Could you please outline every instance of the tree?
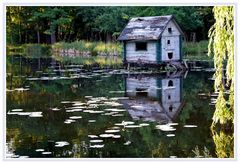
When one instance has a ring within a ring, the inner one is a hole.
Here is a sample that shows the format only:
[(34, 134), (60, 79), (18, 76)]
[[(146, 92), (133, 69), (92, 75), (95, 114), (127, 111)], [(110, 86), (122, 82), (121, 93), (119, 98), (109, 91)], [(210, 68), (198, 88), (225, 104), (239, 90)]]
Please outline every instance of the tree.
[[(209, 54), (214, 53), (214, 64), (216, 71), (214, 75), (215, 77), (215, 82), (214, 86), (216, 92), (219, 92), (216, 105), (216, 109), (213, 118), (213, 124), (220, 122), (220, 124), (225, 124), (229, 121), (233, 121), (234, 95), (234, 30), (234, 22), (233, 15), (234, 11), (232, 6), (215, 6), (213, 10), (215, 21), (214, 25), (211, 28), (209, 32), (210, 41), (209, 42)], [(225, 95), (227, 88), (229, 92), (229, 95)], [(224, 69), (227, 69), (225, 74)], [(226, 85), (225, 83), (226, 80)]]

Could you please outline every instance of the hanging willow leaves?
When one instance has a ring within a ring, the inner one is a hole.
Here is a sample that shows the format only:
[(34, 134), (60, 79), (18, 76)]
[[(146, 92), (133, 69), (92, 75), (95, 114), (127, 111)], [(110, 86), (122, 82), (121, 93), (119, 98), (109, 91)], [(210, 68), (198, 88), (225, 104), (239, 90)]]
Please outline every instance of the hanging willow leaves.
[(221, 158), (225, 158), (229, 157), (232, 158), (234, 157), (234, 153), (233, 149), (234, 145), (234, 140), (233, 133), (226, 133), (225, 131), (221, 130), (218, 132), (212, 129), (212, 133), (214, 142), (216, 146), (216, 153), (217, 157)]
[[(214, 75), (215, 81), (214, 87), (216, 92), (219, 92), (219, 97), (218, 95), (216, 106), (215, 104), (216, 109), (213, 118), (213, 124), (220, 122), (220, 124), (224, 124), (229, 121), (233, 121), (234, 94), (234, 23), (233, 16), (234, 10), (232, 6), (214, 6), (213, 10), (215, 21), (214, 25), (210, 28), (209, 33), (209, 38), (210, 36), (208, 51), (209, 55), (214, 53), (214, 64), (216, 71)], [(230, 95), (225, 95), (227, 89)]]

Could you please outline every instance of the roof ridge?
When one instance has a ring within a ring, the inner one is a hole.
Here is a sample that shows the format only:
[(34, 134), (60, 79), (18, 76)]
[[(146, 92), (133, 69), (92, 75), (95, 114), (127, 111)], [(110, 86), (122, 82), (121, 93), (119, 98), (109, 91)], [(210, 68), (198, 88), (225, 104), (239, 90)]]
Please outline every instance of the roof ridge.
[(172, 17), (174, 15), (165, 15), (161, 16), (145, 16), (137, 17), (133, 17), (130, 19), (139, 18), (146, 18), (159, 17)]

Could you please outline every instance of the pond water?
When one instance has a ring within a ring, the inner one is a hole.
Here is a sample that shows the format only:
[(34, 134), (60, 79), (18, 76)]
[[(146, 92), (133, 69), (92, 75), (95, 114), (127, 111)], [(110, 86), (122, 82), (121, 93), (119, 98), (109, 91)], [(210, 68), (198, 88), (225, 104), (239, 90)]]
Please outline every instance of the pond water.
[(153, 158), (167, 158), (196, 157), (199, 152), (206, 157), (216, 157), (216, 147), (210, 129), (214, 108), (211, 95), (213, 91), (213, 81), (209, 80), (214, 73), (208, 71), (188, 72), (171, 72), (159, 74), (153, 74), (149, 72), (133, 72), (129, 73), (124, 70), (115, 70), (95, 69), (91, 71), (85, 70), (82, 66), (69, 63), (62, 64), (51, 59), (27, 59), (20, 56), (7, 57), (7, 81), (6, 140), (6, 158), (45, 158), (58, 157), (81, 158)]

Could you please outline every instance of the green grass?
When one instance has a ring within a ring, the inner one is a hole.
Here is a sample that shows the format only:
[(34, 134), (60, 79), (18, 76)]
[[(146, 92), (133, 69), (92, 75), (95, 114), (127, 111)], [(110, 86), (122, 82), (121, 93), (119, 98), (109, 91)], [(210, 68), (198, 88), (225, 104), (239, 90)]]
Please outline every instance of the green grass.
[(195, 42), (197, 43), (189, 42), (183, 42), (183, 57), (184, 59), (193, 60), (213, 60), (212, 57), (207, 55), (208, 51), (208, 41), (204, 40), (205, 41)]
[(87, 52), (86, 51), (90, 52), (92, 56), (96, 56), (99, 53), (111, 53), (116, 52), (119, 54), (121, 54), (123, 50), (122, 51), (122, 47), (121, 43), (113, 43), (95, 42), (91, 42), (80, 40), (81, 41), (70, 42), (72, 43), (60, 42), (56, 43), (52, 45), (52, 48), (55, 49), (63, 49), (65, 50), (70, 49), (74, 49), (83, 52), (83, 51)]
[(19, 54), (29, 58), (50, 57), (51, 57), (51, 47), (50, 45), (42, 44), (24, 44), (22, 45), (7, 45), (7, 55), (10, 55)]
[(18, 54), (23, 54), (24, 51), (23, 46), (24, 45), (7, 45), (6, 48), (7, 55)]
[(51, 57), (51, 47), (50, 45), (42, 44), (25, 44), (23, 45), (24, 51), (24, 53), (27, 57), (32, 58), (47, 57)]
[(116, 57), (118, 56), (112, 57), (95, 56), (87, 57), (74, 57), (76, 58), (64, 57), (56, 56), (55, 58), (59, 61), (63, 62), (64, 63), (69, 63), (82, 65), (86, 67), (97, 66), (101, 68), (116, 68), (114, 69), (121, 68), (123, 66), (122, 59), (121, 57)]

